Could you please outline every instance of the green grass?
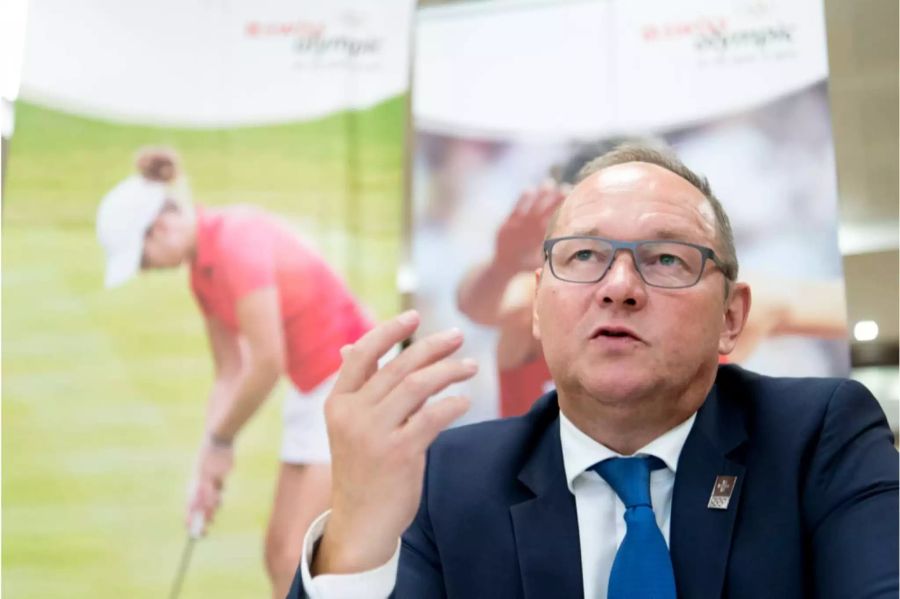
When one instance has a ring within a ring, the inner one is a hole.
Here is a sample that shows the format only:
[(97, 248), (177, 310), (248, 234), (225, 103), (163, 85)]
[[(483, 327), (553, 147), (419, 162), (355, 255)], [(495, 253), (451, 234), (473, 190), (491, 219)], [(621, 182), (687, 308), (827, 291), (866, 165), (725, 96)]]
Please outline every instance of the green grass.
[[(310, 123), (219, 131), (196, 131), (116, 125), (67, 115), (20, 103), (17, 107), (17, 129), (10, 153), (3, 211), (3, 438), (3, 594), (20, 599), (49, 596), (162, 598), (168, 591), (184, 543), (182, 512), (186, 485), (202, 429), (203, 409), (212, 373), (200, 318), (189, 294), (185, 271), (148, 274), (118, 290), (102, 290), (102, 253), (95, 240), (93, 219), (100, 196), (130, 172), (134, 149), (143, 144), (171, 144), (181, 152), (196, 201), (206, 205), (248, 201), (284, 215), (315, 242), (379, 317), (399, 308), (393, 284), (400, 237), (403, 100), (397, 98), (351, 117), (341, 114)], [(212, 534), (198, 544), (182, 597), (263, 597), (269, 593), (262, 563), (262, 536), (271, 503), (281, 427), (279, 390), (241, 435), (236, 466)], [(358, 156), (348, 159), (348, 132), (353, 127), (359, 143)], [(351, 174), (348, 164), (361, 165)]]

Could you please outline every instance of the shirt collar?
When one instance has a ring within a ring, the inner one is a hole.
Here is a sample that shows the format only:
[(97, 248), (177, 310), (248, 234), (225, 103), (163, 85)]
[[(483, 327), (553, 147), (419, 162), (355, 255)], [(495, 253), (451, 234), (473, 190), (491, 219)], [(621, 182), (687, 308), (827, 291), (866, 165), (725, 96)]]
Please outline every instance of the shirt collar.
[[(580, 430), (560, 411), (560, 436), (567, 483), (570, 491), (574, 492), (574, 481), (589, 468), (600, 461), (622, 455), (596, 441)], [(660, 458), (672, 472), (676, 472), (679, 457), (696, 417), (696, 411), (689, 418), (638, 450), (635, 454), (650, 455)]]

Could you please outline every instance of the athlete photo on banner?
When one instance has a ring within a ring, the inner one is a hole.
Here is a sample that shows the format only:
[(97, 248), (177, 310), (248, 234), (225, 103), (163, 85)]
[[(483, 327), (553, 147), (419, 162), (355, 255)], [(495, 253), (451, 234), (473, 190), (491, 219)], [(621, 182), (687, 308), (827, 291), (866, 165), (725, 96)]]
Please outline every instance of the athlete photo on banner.
[(410, 4), (314, 1), (105, 3), (30, 2), (15, 135), (10, 144), (4, 200), (4, 416), (4, 490), (4, 587), (5, 594), (22, 597), (284, 597), (299, 560), (303, 530), (328, 506), (331, 462), (322, 408), (341, 363), (340, 349), (401, 308), (394, 281), (401, 247)]
[[(474, 399), (465, 421), (520, 414), (552, 383), (531, 326), (534, 271), (543, 261), (540, 248), (550, 216), (587, 161), (624, 143), (640, 142), (676, 152), (688, 166), (708, 178), (732, 220), (743, 279), (754, 285), (754, 308), (737, 350), (722, 358), (771, 375), (847, 375), (849, 367), (843, 281), (837, 235), (837, 192), (827, 90), (827, 63), (821, 3), (812, 1), (785, 3), (680, 3), (677, 8), (664, 2), (644, 0), (637, 2), (571, 3), (510, 7), (441, 7), (422, 11), (418, 33), (414, 106), (415, 144), (412, 255), (418, 277), (415, 304), (423, 313), (423, 329), (436, 330), (451, 324), (465, 329), (468, 351), (482, 366), (477, 376), (458, 387)], [(458, 53), (451, 40), (466, 37), (468, 44)], [(535, 46), (538, 31), (546, 31), (546, 43)]]

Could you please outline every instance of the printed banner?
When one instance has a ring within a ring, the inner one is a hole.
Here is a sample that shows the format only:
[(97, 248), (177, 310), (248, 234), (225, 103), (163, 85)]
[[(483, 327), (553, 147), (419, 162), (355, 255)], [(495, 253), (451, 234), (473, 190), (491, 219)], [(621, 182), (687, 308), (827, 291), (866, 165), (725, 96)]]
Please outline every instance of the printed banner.
[(535, 256), (521, 262), (516, 273), (500, 267), (489, 272), (507, 272), (506, 290), (493, 304), (490, 291), (471, 283), (484, 267), (497, 266), (505, 249), (500, 229), (520, 198), (546, 181), (569, 182), (586, 160), (627, 140), (672, 147), (688, 166), (706, 177), (732, 219), (742, 276), (754, 291), (750, 321), (732, 360), (764, 373), (796, 376), (842, 374), (849, 372), (841, 263), (837, 242), (836, 183), (826, 83), (827, 65), (821, 2), (817, 0), (666, 3), (658, 0), (483, 5), (422, 9), (419, 19), (414, 96), (416, 142), (412, 256), (419, 277), (415, 304), (424, 313), (426, 331), (459, 325), (467, 335), (466, 352), (482, 364), (478, 376), (455, 390), (474, 398), (469, 420), (522, 412), (552, 382), (530, 328)]
[(196, 127), (269, 124), (306, 120), (349, 108), (365, 108), (404, 92), (408, 85), (410, 1), (372, 3), (343, 0), (334, 2), (266, 0), (257, 1), (157, 0), (150, 2), (125, 2), (36, 0), (30, 4), (21, 95), (26, 100), (68, 112), (133, 123)]
[[(77, 2), (34, 0), (30, 5), (25, 63), (3, 199), (3, 441), (4, 593), (19, 597), (164, 597), (172, 591), (186, 539), (187, 492), (207, 444), (207, 411), (225, 387), (228, 368), (252, 368), (246, 353), (250, 320), (237, 318), (237, 304), (274, 286), (279, 298), (250, 313), (279, 317), (285, 361), (281, 382), (236, 438), (236, 465), (227, 480), (221, 506), (185, 572), (180, 597), (263, 597), (273, 592), (265, 564), (266, 530), (291, 530), (285, 517), (318, 507), (312, 485), (298, 496), (286, 479), (300, 469), (280, 463), (322, 463), (328, 449), (320, 410), (339, 360), (339, 346), (356, 339), (373, 322), (400, 310), (395, 278), (401, 243), (411, 8), (410, 2), (221, 1)], [(185, 260), (183, 227), (194, 217), (195, 249)], [(270, 545), (270, 557), (299, 547), (299, 537)], [(177, 152), (176, 177), (164, 156)], [(182, 268), (166, 269), (174, 249)], [(158, 244), (174, 231), (175, 245)], [(116, 245), (119, 234), (128, 236), (124, 249)], [(273, 510), (274, 503), (302, 508)]]
[(730, 0), (726, 2), (643, 0), (628, 1), (608, 0), (549, 3), (495, 3), (480, 5), (457, 5), (421, 10), (416, 31), (416, 74), (414, 97), (417, 130), (502, 139), (525, 137), (591, 139), (605, 135), (669, 129), (758, 107), (763, 102), (792, 93), (825, 79), (827, 72), (823, 7), (820, 0)]

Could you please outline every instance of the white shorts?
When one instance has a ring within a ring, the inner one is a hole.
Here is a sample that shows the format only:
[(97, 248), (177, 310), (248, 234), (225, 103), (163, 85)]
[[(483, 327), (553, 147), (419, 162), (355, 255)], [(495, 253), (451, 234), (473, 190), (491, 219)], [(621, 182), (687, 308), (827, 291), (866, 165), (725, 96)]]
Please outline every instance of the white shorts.
[(337, 378), (337, 371), (310, 391), (304, 394), (290, 382), (283, 406), (283, 436), (281, 454), (281, 462), (293, 464), (307, 464), (330, 463), (331, 459), (324, 413), (324, 404)]
[[(324, 410), (324, 404), (333, 387), (338, 375), (338, 370), (320, 383), (316, 388), (306, 393), (301, 392), (291, 382), (283, 404), (283, 419), (284, 425), (281, 458), (282, 462), (292, 464), (311, 464), (330, 463), (331, 459)], [(399, 354), (399, 347), (395, 346), (378, 361), (381, 367)]]

